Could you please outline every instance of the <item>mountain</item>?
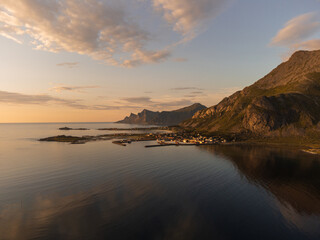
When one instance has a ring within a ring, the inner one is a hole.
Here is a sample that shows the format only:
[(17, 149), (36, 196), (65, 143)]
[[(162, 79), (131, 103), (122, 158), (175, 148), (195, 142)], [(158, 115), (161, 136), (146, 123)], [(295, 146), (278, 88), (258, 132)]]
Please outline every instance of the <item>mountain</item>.
[(201, 103), (196, 103), (192, 105), (187, 107), (172, 111), (155, 112), (144, 109), (141, 113), (135, 114), (131, 113), (130, 117), (126, 117), (122, 120), (117, 122), (118, 123), (139, 124), (146, 125), (161, 125), (170, 126), (177, 125), (183, 121), (190, 118), (197, 112), (206, 108), (205, 106), (200, 104)]
[(198, 112), (190, 119), (180, 124), (184, 127), (195, 129), (212, 133), (216, 132), (228, 134), (234, 134), (245, 133), (249, 135), (283, 137), (314, 135), (320, 136), (320, 50), (315, 51), (299, 51), (293, 54), (289, 60), (281, 64), (267, 75), (252, 85), (243, 89), (224, 99), (218, 104), (207, 109)]

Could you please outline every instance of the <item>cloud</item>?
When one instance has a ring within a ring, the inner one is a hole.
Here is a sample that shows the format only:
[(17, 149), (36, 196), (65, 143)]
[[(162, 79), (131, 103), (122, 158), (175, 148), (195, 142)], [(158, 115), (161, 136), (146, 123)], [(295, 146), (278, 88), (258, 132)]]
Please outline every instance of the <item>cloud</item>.
[(193, 90), (203, 90), (203, 89), (196, 87), (177, 87), (176, 88), (172, 88), (170, 89), (174, 91), (178, 91)]
[(183, 96), (186, 98), (194, 98), (198, 97), (198, 95), (192, 94), (188, 94)]
[(123, 66), (128, 67), (135, 67), (145, 63), (155, 63), (160, 62), (167, 59), (171, 54), (170, 50), (166, 49), (164, 50), (160, 50), (155, 52), (149, 51), (143, 51), (138, 49), (132, 54), (132, 58), (134, 59), (128, 60), (124, 60), (122, 64)]
[[(123, 98), (116, 104), (123, 105), (134, 106), (138, 109), (146, 108), (152, 110), (160, 110), (158, 111), (175, 109), (191, 105), (194, 103), (199, 102), (205, 105), (210, 106), (218, 103), (224, 98), (229, 96), (237, 91), (241, 90), (243, 87), (234, 87), (217, 89), (214, 91), (205, 90), (195, 87), (183, 87), (171, 88), (176, 91), (182, 91), (172, 96), (168, 95), (164, 96), (160, 96), (157, 98), (152, 98), (143, 96), (139, 97), (129, 98)], [(180, 94), (185, 94), (181, 96)]]
[(145, 47), (150, 40), (150, 34), (133, 21), (131, 16), (127, 13), (125, 7), (115, 4), (116, 1), (104, 1), (92, 0), (88, 1), (68, 0), (42, 1), (20, 0), (2, 0), (0, 4), (0, 34), (17, 42), (22, 43), (26, 36), (32, 39), (31, 42), (35, 49), (56, 52), (67, 51), (89, 56), (96, 60), (100, 60), (111, 65), (117, 65), (129, 67), (147, 63), (155, 63), (164, 60), (170, 56), (170, 51), (166, 49), (154, 50), (147, 50)]
[(51, 90), (58, 92), (66, 91), (77, 92), (85, 92), (81, 90), (86, 89), (100, 88), (100, 86), (57, 86), (50, 89)]
[(126, 102), (121, 105), (135, 104), (136, 109), (137, 108), (146, 108), (146, 107), (154, 109), (154, 108), (163, 110), (163, 108), (185, 106), (193, 104), (193, 102), (188, 99), (175, 98), (167, 97), (168, 98), (163, 97), (160, 99), (152, 99), (149, 97), (133, 97), (129, 98), (123, 98), (120, 100)]
[(4, 91), (0, 91), (0, 102), (5, 103), (24, 104), (38, 104), (52, 102), (52, 101), (62, 103), (67, 103), (68, 101), (58, 98), (53, 97), (48, 95), (29, 95), (17, 93), (10, 92)]
[(218, 103), (224, 98), (229, 96), (237, 91), (241, 90), (243, 88), (239, 87), (232, 87), (230, 88), (224, 88), (212, 90), (200, 91), (194, 91), (187, 94), (183, 96), (184, 98), (189, 99), (194, 102), (198, 102), (203, 104), (207, 106), (212, 106)]
[[(55, 52), (71, 52), (89, 56), (93, 59), (112, 65), (127, 67), (135, 67), (143, 64), (158, 63), (164, 61), (170, 57), (175, 47), (181, 43), (192, 39), (202, 31), (205, 23), (218, 15), (229, 0), (128, 0), (121, 2), (117, 0), (89, 0), (85, 1), (71, 0), (46, 0), (42, 1), (28, 0), (0, 0), (0, 35), (21, 44), (27, 42), (32, 45), (34, 49)], [(156, 28), (150, 29), (142, 22), (151, 22), (156, 19), (154, 15), (142, 12), (149, 10), (144, 5), (152, 5), (163, 16), (162, 20), (170, 23), (172, 27), (168, 38), (164, 40), (162, 31), (158, 33)], [(179, 42), (172, 42), (172, 33), (179, 33)], [(58, 66), (74, 67), (74, 63), (63, 63)], [(159, 46), (159, 39), (163, 39), (162, 46)]]
[(311, 36), (315, 33), (320, 30), (320, 23), (318, 14), (314, 13), (309, 13), (298, 16), (292, 19), (286, 23), (284, 28), (280, 30), (277, 34), (272, 40), (271, 44), (274, 45), (285, 46), (293, 44), (301, 41)]
[(56, 104), (63, 105), (72, 108), (78, 109), (97, 110), (117, 110), (123, 108), (134, 108), (130, 106), (121, 106), (97, 105), (85, 105), (80, 103), (80, 100), (76, 99), (67, 99), (59, 98), (48, 95), (30, 95), (18, 93), (9, 92), (5, 91), (0, 91), (0, 103), (20, 105), (35, 105)]
[(187, 94), (183, 96), (186, 98), (197, 99), (205, 97), (207, 97), (207, 95), (208, 94), (204, 93), (204, 91), (192, 91)]
[(160, 108), (174, 107), (178, 107), (182, 106), (184, 107), (190, 105), (192, 105), (194, 102), (188, 99), (176, 99), (178, 100), (174, 100), (163, 102), (155, 102), (153, 105), (153, 107)]
[(316, 50), (320, 49), (320, 39), (312, 39), (314, 40), (310, 40), (294, 44), (293, 47), (293, 48), (298, 49), (315, 50)]
[(177, 58), (173, 59), (175, 62), (186, 62), (189, 60), (186, 58)]
[(209, 20), (216, 17), (226, 5), (230, 1), (226, 0), (163, 0), (152, 0), (154, 5), (155, 9), (163, 13), (164, 19), (169, 23), (173, 25), (173, 29), (177, 32), (181, 33), (185, 38), (185, 40), (190, 40), (196, 36), (203, 26), (204, 23)]
[(57, 66), (62, 67), (74, 68), (74, 67), (78, 66), (79, 62), (63, 62), (65, 63), (60, 63), (56, 64)]
[(320, 39), (312, 39), (312, 36), (320, 32), (320, 14), (317, 12), (310, 12), (312, 13), (307, 13), (296, 17), (287, 22), (285, 25), (277, 34), (272, 40), (270, 44), (272, 46), (283, 46), (289, 48), (289, 52), (284, 55), (286, 57), (290, 55), (295, 51), (300, 49), (307, 50), (315, 50), (320, 48)]
[(119, 102), (114, 101), (113, 104), (98, 104), (90, 105), (82, 104), (82, 101), (79, 99), (68, 99), (56, 97), (47, 94), (37, 95), (17, 93), (4, 91), (0, 91), (0, 104), (25, 105), (60, 105), (65, 106), (71, 108), (85, 110), (110, 110), (133, 109), (140, 109), (148, 107), (153, 109), (155, 108), (160, 110), (165, 109), (172, 107), (188, 106), (194, 103), (188, 99), (182, 98), (178, 98), (164, 97), (160, 99), (152, 99), (149, 97), (135, 97), (121, 98)]
[(122, 98), (121, 100), (125, 101), (129, 103), (134, 103), (145, 104), (152, 103), (151, 98), (149, 97), (132, 97), (128, 98)]

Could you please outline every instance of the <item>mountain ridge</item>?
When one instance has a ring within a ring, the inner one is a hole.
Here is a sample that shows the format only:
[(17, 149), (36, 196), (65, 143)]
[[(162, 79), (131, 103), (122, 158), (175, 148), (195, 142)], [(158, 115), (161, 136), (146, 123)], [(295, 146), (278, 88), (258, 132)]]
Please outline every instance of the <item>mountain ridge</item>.
[(183, 121), (190, 118), (198, 111), (202, 110), (206, 108), (205, 106), (199, 103), (196, 103), (189, 106), (175, 110), (171, 111), (164, 111), (160, 112), (158, 111), (156, 112), (145, 109), (139, 113), (135, 114), (131, 113), (130, 116), (125, 117), (124, 119), (117, 122), (118, 123), (138, 124), (143, 125), (163, 125), (170, 126), (177, 125)]
[(192, 118), (183, 122), (181, 126), (211, 133), (216, 132), (232, 134), (246, 133), (261, 136), (304, 136), (313, 132), (319, 133), (320, 127), (320, 50), (314, 51), (299, 51), (293, 54), (289, 60), (281, 64), (265, 76), (253, 84), (239, 91), (224, 99), (216, 105), (200, 111), (195, 114)]

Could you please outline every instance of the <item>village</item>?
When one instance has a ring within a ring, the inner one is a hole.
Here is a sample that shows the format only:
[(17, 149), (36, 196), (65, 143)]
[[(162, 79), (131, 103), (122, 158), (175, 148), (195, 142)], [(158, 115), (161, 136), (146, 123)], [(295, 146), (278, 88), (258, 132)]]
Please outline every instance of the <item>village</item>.
[(149, 145), (144, 146), (146, 147), (151, 147), (174, 146), (181, 146), (204, 145), (212, 145), (216, 144), (227, 143), (227, 140), (221, 137), (209, 137), (203, 136), (199, 133), (195, 134), (183, 133), (149, 133), (144, 136), (139, 138), (131, 139), (130, 138), (116, 141), (113, 141), (114, 144), (123, 145), (121, 146), (126, 146), (126, 144), (129, 144), (134, 141), (157, 141), (157, 144)]
[[(121, 146), (127, 146), (127, 144), (131, 144), (133, 142), (153, 142), (149, 145), (145, 145), (146, 148), (153, 147), (178, 146), (207, 145), (211, 145), (227, 143), (227, 140), (220, 136), (204, 136), (203, 134), (196, 132), (190, 132), (183, 130), (175, 128), (162, 127), (160, 128), (146, 128), (141, 130), (146, 130), (149, 132), (139, 133), (121, 133), (105, 134), (96, 136), (92, 136), (86, 135), (81, 137), (75, 136), (71, 136), (61, 135), (45, 138), (39, 139), (40, 141), (59, 142), (68, 142), (72, 144), (83, 144), (89, 142), (96, 141), (115, 140), (111, 142)], [(88, 130), (83, 128), (76, 129), (66, 128), (59, 128), (59, 130)], [(119, 130), (136, 130), (136, 128), (131, 129), (116, 129)]]

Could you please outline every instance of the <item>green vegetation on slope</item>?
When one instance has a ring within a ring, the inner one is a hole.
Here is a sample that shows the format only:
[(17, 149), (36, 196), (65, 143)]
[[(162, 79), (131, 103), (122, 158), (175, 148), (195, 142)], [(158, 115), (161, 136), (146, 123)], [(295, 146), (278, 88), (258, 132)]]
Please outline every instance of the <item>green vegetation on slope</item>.
[(302, 51), (294, 54), (288, 62), (283, 63), (270, 73), (254, 84), (238, 92), (223, 100), (217, 105), (201, 111), (195, 114), (193, 118), (182, 123), (183, 127), (194, 129), (210, 134), (217, 133), (232, 136), (251, 138), (269, 139), (278, 138), (286, 141), (290, 138), (296, 137), (304, 142), (308, 141), (315, 142), (319, 142), (320, 120), (320, 51)]

